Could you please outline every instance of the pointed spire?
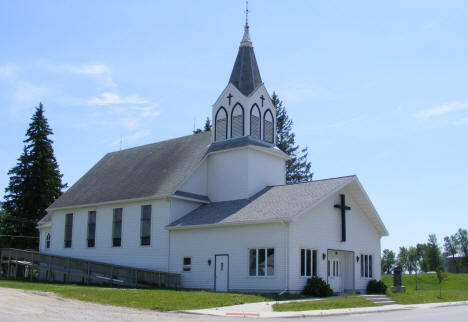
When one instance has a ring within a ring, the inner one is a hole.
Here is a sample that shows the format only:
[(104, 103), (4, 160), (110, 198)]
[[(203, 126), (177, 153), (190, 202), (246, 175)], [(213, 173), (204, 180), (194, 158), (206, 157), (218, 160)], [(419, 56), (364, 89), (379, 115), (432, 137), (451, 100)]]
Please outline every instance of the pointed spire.
[(262, 82), (249, 33), (248, 16), (249, 11), (248, 8), (248, 1), (246, 1), (246, 22), (244, 28), (244, 34), (241, 42), (236, 60), (231, 74), (230, 81), (236, 87), (246, 96), (247, 96), (257, 88)]
[(241, 43), (240, 47), (247, 46), (252, 47), (252, 44), (249, 33), (249, 26), (247, 23), (244, 28), (244, 34)]

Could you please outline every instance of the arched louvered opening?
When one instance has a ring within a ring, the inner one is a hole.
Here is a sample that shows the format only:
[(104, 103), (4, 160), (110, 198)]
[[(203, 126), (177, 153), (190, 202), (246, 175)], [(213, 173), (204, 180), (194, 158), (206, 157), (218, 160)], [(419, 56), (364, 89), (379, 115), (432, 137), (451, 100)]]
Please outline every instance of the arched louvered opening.
[(250, 114), (250, 136), (256, 139), (261, 139), (261, 117), (260, 110), (257, 104), (254, 104), (251, 109)]
[(232, 111), (231, 116), (231, 138), (236, 138), (244, 136), (244, 111), (242, 106), (238, 103), (236, 103)]
[(264, 127), (263, 140), (269, 143), (273, 144), (274, 142), (274, 124), (273, 115), (271, 111), (267, 110), (264, 115)]
[(219, 141), (226, 140), (227, 138), (227, 114), (226, 110), (222, 107), (217, 111), (215, 118), (215, 141)]
[(50, 248), (50, 244), (51, 236), (49, 232), (46, 237), (46, 248)]

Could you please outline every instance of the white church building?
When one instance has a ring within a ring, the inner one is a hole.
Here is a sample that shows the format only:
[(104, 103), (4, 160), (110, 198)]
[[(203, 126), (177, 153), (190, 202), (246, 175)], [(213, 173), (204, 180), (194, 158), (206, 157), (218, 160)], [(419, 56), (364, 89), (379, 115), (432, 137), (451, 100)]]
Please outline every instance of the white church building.
[(335, 292), (350, 292), (365, 289), (369, 280), (381, 278), (380, 238), (389, 234), (357, 177), (353, 175), (295, 184), (285, 184), (285, 162), (289, 157), (276, 147), (276, 111), (261, 79), (247, 24), (228, 85), (214, 104), (212, 112), (213, 130), (107, 154), (79, 180), (48, 208), (48, 213), (39, 223), (41, 253), (181, 274), (181, 287), (222, 291), (301, 292), (309, 276), (317, 276), (329, 283)]

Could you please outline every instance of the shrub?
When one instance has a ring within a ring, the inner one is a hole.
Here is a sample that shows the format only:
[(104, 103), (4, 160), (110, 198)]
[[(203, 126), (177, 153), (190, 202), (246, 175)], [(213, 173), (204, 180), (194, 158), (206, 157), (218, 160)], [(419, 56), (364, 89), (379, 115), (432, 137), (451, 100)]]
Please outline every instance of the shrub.
[(370, 294), (386, 294), (387, 287), (384, 283), (383, 281), (378, 281), (374, 279), (368, 282), (367, 289), (367, 293)]
[(322, 297), (326, 297), (334, 295), (334, 293), (328, 284), (322, 279), (318, 277), (315, 276), (308, 279), (306, 284), (302, 293), (307, 296)]

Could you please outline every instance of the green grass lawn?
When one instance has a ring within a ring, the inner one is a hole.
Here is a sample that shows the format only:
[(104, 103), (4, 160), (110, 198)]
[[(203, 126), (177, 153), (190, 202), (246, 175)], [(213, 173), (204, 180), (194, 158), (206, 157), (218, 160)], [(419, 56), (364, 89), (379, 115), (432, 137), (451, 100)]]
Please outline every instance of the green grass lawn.
[(300, 296), (290, 295), (279, 296), (276, 294), (252, 294), (230, 293), (218, 293), (206, 291), (190, 290), (158, 289), (139, 289), (117, 288), (63, 284), (0, 280), (0, 287), (48, 292), (53, 292), (65, 298), (73, 299), (102, 304), (163, 311), (181, 310), (198, 309), (267, 301), (293, 299), (301, 298)]
[(418, 274), (418, 290), (415, 290), (415, 275), (403, 275), (403, 279), (402, 283), (406, 288), (406, 293), (392, 293), (391, 288), (393, 284), (393, 276), (389, 275), (382, 276), (382, 279), (388, 287), (387, 294), (391, 299), (400, 304), (413, 304), (439, 302), (462, 301), (468, 301), (468, 274), (447, 274), (448, 279), (442, 283), (442, 298), (439, 297), (439, 288), (436, 274)]
[(349, 297), (342, 297), (330, 298), (312, 301), (294, 302), (285, 303), (279, 304), (274, 304), (273, 309), (275, 312), (292, 311), (321, 310), (362, 307), (367, 307), (380, 306), (362, 297), (358, 296), (351, 296)]

